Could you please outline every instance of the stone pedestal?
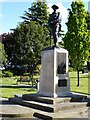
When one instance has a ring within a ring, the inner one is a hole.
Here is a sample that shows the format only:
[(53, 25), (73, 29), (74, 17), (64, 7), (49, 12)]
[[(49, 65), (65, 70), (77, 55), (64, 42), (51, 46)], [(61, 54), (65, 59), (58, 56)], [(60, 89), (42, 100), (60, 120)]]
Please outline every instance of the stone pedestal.
[(47, 49), (42, 52), (41, 65), (40, 81), (39, 84), (39, 95), (46, 96), (55, 97), (53, 98), (60, 96), (69, 96), (70, 94), (70, 82), (68, 74), (68, 51), (64, 49), (60, 48), (58, 48), (54, 47), (54, 48)]

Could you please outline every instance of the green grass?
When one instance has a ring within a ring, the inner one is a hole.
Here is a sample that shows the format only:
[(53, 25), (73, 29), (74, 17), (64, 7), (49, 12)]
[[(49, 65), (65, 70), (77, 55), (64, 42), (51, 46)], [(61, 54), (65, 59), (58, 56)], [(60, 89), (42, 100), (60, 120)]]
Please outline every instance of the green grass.
[[(89, 88), (88, 89), (89, 85), (89, 83), (90, 75), (89, 77), (90, 73), (88, 76), (88, 74), (84, 74), (80, 73), (80, 85), (81, 86), (77, 87), (77, 73), (75, 72), (71, 72), (69, 73), (70, 81), (70, 90), (73, 92), (77, 92), (86, 94), (90, 94), (90, 91), (88, 90)], [(7, 98), (12, 97), (16, 94), (26, 94), (35, 93), (38, 91), (34, 88), (25, 88), (11, 87), (2, 87), (4, 88), (0, 88), (1, 93), (0, 97), (2, 97)], [(16, 80), (20, 77), (8, 77), (0, 79), (0, 84), (5, 85), (16, 85)], [(24, 84), (29, 84), (27, 83), (21, 83)], [(18, 84), (20, 84), (19, 82)], [(34, 77), (35, 79), (35, 76)]]
[(89, 79), (89, 74), (84, 74), (80, 73), (80, 86), (77, 87), (77, 81), (78, 83), (77, 74), (76, 72), (71, 72), (69, 73), (70, 79), (70, 90), (73, 92), (77, 92), (85, 94), (90, 94), (89, 87), (89, 81), (90, 77)]
[[(4, 87), (6, 86), (2, 87), (2, 89), (0, 86), (0, 93), (1, 91), (0, 97), (8, 98), (13, 97), (14, 97), (15, 94), (25, 94), (36, 93), (37, 91), (37, 89), (33, 88), (22, 88), (16, 87), (10, 86), (12, 87)], [(3, 77), (5, 78), (0, 78), (0, 84), (5, 85), (16, 85), (16, 82), (19, 77), (5, 77), (7, 78)], [(28, 85), (28, 82), (23, 82), (25, 83), (21, 83), (24, 84)], [(17, 84), (20, 85), (20, 83)], [(31, 86), (31, 83), (30, 84)]]
[(5, 85), (12, 85), (16, 84), (16, 80), (20, 77), (3, 77), (5, 78), (0, 78), (0, 84)]
[(2, 88), (1, 94), (2, 94), (0, 97), (1, 97), (7, 98), (14, 97), (15, 94), (25, 94), (36, 93), (38, 91), (34, 88)]
[[(16, 85), (17, 78), (18, 79), (20, 79), (20, 76), (17, 76), (13, 77), (6, 77), (0, 78), (0, 84), (5, 85)], [(39, 79), (39, 76), (34, 76), (35, 79)], [(24, 84), (28, 84), (28, 82), (24, 82)], [(20, 82), (17, 83), (20, 84)]]

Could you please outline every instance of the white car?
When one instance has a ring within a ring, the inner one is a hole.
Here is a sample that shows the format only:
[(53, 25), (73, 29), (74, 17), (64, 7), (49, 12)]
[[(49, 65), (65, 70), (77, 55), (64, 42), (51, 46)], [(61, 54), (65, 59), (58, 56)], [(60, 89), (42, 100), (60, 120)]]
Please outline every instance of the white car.
[(5, 67), (4, 66), (0, 66), (0, 70), (5, 70)]

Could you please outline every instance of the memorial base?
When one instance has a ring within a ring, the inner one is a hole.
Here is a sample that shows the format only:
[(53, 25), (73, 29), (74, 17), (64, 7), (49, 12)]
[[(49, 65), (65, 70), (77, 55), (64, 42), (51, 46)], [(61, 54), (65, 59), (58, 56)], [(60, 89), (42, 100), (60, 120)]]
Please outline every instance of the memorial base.
[(71, 96), (70, 87), (70, 82), (68, 74), (68, 51), (64, 49), (60, 48), (58, 48), (54, 47), (54, 48), (47, 49), (42, 52), (41, 65), (41, 71), (40, 76), (39, 89), (38, 94), (44, 96), (54, 97), (55, 99), (55, 97), (64, 96)]

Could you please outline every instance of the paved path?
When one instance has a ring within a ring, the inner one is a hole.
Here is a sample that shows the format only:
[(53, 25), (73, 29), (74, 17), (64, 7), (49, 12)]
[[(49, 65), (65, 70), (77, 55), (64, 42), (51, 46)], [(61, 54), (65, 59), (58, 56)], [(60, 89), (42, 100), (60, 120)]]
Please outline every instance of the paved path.
[(27, 85), (23, 84), (13, 85), (1, 85), (0, 83), (0, 88), (5, 87), (6, 88), (10, 87), (8, 88), (12, 87), (11, 88), (13, 87), (14, 88), (35, 88), (36, 86)]
[(19, 105), (13, 104), (8, 101), (8, 99), (2, 98), (0, 98), (0, 117), (4, 116), (5, 117), (28, 117), (26, 118), (30, 117), (28, 118), (33, 118), (33, 113), (34, 113), (33, 109), (26, 107), (21, 106)]

